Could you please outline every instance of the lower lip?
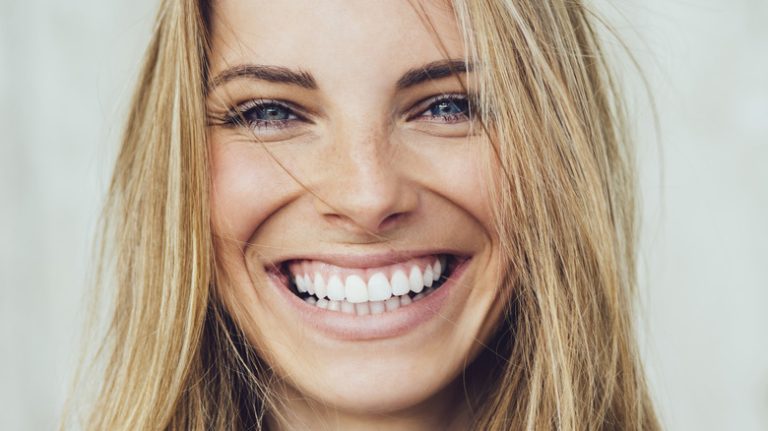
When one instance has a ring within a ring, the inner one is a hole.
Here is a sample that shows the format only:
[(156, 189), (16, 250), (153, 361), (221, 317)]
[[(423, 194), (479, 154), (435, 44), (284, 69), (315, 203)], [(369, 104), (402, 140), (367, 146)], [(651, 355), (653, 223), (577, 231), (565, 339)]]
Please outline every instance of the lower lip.
[(331, 338), (346, 341), (364, 341), (399, 337), (412, 331), (418, 326), (430, 320), (437, 315), (444, 305), (453, 288), (464, 272), (471, 259), (467, 259), (456, 266), (449, 279), (444, 282), (440, 287), (421, 299), (394, 311), (385, 312), (380, 314), (359, 316), (340, 312), (327, 310), (307, 303), (292, 293), (276, 276), (268, 274), (270, 281), (290, 308), (311, 328)]

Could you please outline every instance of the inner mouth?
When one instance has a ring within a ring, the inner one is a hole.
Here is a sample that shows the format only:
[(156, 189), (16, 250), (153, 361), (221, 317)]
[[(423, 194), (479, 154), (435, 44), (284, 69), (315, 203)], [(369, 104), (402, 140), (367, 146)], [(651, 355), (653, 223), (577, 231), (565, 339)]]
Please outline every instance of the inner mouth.
[(306, 260), (293, 260), (285, 261), (277, 267), (279, 277), (292, 293), (308, 304), (331, 311), (359, 315), (379, 314), (393, 311), (418, 301), (437, 290), (448, 280), (459, 263), (457, 255), (439, 254), (414, 258), (407, 261), (387, 266), (374, 268), (345, 268), (318, 261)]

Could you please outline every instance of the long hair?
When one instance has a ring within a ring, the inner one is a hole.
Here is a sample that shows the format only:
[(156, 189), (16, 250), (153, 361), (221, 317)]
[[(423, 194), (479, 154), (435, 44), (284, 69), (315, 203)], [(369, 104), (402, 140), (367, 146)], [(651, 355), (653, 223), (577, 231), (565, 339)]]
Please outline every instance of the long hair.
[[(502, 284), (510, 299), (492, 348), (504, 359), (487, 372), (492, 383), (477, 399), (467, 400), (477, 430), (542, 429), (585, 430), (659, 430), (640, 364), (632, 324), (632, 307), (635, 290), (635, 191), (633, 162), (620, 95), (599, 44), (595, 19), (581, 2), (572, 0), (452, 0), (452, 4), (470, 56), (475, 61), (482, 123), (489, 138), (487, 180), (492, 186), (495, 226), (504, 258), (505, 275)], [(205, 103), (207, 78), (209, 11), (206, 2), (194, 0), (163, 0), (132, 104), (104, 215), (102, 276), (97, 283), (114, 292), (111, 318), (95, 359), (104, 366), (86, 427), (95, 430), (171, 429), (176, 430), (266, 429), (264, 418), (273, 403), (269, 372), (223, 309), (216, 289), (218, 273), (209, 213), (209, 185)]]

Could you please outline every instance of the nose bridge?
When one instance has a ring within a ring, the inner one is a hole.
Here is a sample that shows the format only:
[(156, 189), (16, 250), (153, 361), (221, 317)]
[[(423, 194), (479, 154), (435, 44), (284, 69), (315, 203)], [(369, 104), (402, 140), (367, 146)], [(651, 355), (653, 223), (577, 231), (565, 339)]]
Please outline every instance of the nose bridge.
[(320, 186), (316, 200), (316, 207), (325, 220), (335, 226), (356, 232), (380, 233), (393, 226), (406, 215), (415, 209), (418, 201), (416, 192), (409, 187), (404, 172), (398, 168), (397, 155), (398, 151), (391, 139), (387, 125), (375, 125), (371, 122), (364, 126), (357, 122), (349, 122), (345, 125), (340, 125), (333, 134), (331, 143), (327, 146), (329, 155), (325, 164), (325, 177)]

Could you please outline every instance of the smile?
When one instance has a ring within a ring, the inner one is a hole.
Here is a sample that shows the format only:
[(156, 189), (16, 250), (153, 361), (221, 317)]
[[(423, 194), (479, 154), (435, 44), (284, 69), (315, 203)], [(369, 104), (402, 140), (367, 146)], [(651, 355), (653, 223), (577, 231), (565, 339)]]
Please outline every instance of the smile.
[(380, 314), (397, 310), (421, 300), (439, 289), (450, 277), (456, 267), (463, 259), (449, 254), (435, 254), (411, 258), (400, 262), (387, 265), (363, 268), (353, 268), (338, 265), (321, 260), (307, 259), (296, 259), (283, 262), (277, 266), (278, 277), (289, 290), (307, 304), (314, 307), (334, 312), (360, 316)]
[[(460, 301), (465, 291), (456, 296), (452, 294), (458, 284), (463, 284), (463, 275), (472, 260), (471, 256), (442, 253), (399, 253), (380, 255), (319, 255), (295, 257), (270, 264), (266, 269), (269, 281), (283, 302), (312, 333), (339, 340), (359, 341), (400, 337), (412, 333), (415, 328), (430, 322), (443, 322), (432, 318), (441, 313), (449, 297), (457, 298), (450, 302)], [(451, 309), (459, 309), (455, 303)]]

